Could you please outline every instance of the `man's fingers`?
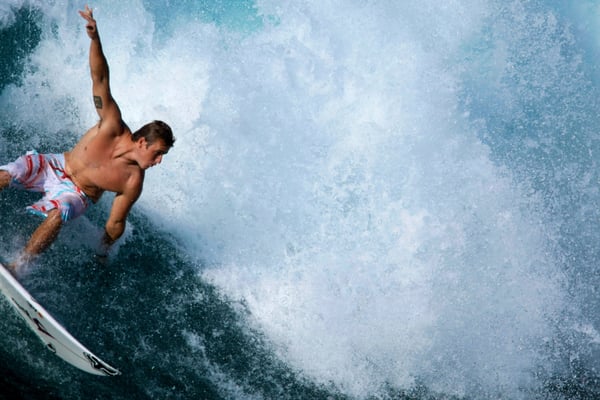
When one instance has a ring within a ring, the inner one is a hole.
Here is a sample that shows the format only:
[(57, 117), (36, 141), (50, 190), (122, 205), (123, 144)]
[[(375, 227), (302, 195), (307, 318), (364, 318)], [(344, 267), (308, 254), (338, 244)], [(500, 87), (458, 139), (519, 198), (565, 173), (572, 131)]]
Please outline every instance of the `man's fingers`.
[(88, 21), (91, 21), (92, 20), (91, 16), (90, 16), (84, 12), (82, 11), (79, 12), (81, 16), (82, 17)]
[(93, 12), (86, 4), (85, 9), (86, 10), (79, 11), (79, 14), (84, 18), (88, 20), (88, 21), (93, 20)]

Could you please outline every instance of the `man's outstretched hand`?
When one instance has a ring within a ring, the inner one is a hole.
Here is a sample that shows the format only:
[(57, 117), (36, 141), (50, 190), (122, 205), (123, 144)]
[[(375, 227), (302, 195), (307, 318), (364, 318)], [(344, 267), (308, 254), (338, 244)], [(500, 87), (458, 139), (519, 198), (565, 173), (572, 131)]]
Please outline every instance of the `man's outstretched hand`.
[(86, 5), (85, 10), (81, 11), (79, 11), (79, 14), (87, 21), (86, 28), (88, 35), (91, 39), (94, 39), (98, 37), (97, 27), (96, 26), (96, 22), (93, 16), (92, 10)]

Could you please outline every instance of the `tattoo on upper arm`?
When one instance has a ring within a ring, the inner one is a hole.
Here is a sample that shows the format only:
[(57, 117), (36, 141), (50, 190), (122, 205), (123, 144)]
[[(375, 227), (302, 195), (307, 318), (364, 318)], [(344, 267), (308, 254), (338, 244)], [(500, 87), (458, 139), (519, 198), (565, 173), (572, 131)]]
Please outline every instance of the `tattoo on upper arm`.
[(102, 109), (103, 104), (102, 103), (102, 98), (99, 96), (93, 96), (95, 107), (98, 109)]

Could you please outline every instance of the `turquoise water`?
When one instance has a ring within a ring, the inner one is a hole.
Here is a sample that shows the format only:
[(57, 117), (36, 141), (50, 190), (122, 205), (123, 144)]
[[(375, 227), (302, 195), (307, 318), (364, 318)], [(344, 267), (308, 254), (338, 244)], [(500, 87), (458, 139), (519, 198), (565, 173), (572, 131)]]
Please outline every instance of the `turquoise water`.
[[(105, 266), (93, 258), (93, 247), (109, 211), (111, 196), (107, 196), (84, 217), (70, 223), (22, 283), (85, 345), (124, 373), (109, 380), (80, 373), (46, 351), (4, 301), (1, 305), (0, 397), (154, 399), (589, 399), (599, 396), (600, 332), (597, 264), (600, 257), (598, 78), (600, 3), (543, 1), (295, 2), (245, 0), (237, 2), (99, 1), (92, 4), (111, 69), (112, 91), (132, 129), (152, 119), (163, 119), (172, 125), (178, 142), (160, 166), (149, 171), (144, 191), (128, 222), (128, 230)], [(27, 150), (64, 151), (97, 119), (91, 99), (87, 55), (89, 43), (75, 2), (9, 1), (0, 6), (0, 163), (8, 162)], [(0, 253), (6, 258), (16, 253), (40, 220), (22, 211), (36, 196), (7, 190), (0, 195)]]

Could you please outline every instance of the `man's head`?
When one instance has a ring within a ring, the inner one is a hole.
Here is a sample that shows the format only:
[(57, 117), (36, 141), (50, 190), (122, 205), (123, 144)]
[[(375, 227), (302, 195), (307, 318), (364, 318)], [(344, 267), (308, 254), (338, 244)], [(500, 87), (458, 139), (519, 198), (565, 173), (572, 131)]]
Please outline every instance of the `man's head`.
[(166, 146), (170, 148), (174, 145), (175, 139), (173, 135), (172, 131), (168, 124), (162, 121), (156, 120), (155, 121), (148, 123), (142, 127), (132, 134), (132, 140), (137, 141), (141, 138), (145, 138), (148, 146), (153, 144), (157, 139), (161, 139)]
[(165, 123), (161, 121), (154, 121), (145, 125), (137, 131), (132, 134), (132, 139), (136, 144), (136, 148), (138, 148), (138, 163), (142, 169), (146, 169), (158, 164), (162, 161), (162, 156), (168, 152), (175, 142), (171, 128)]

